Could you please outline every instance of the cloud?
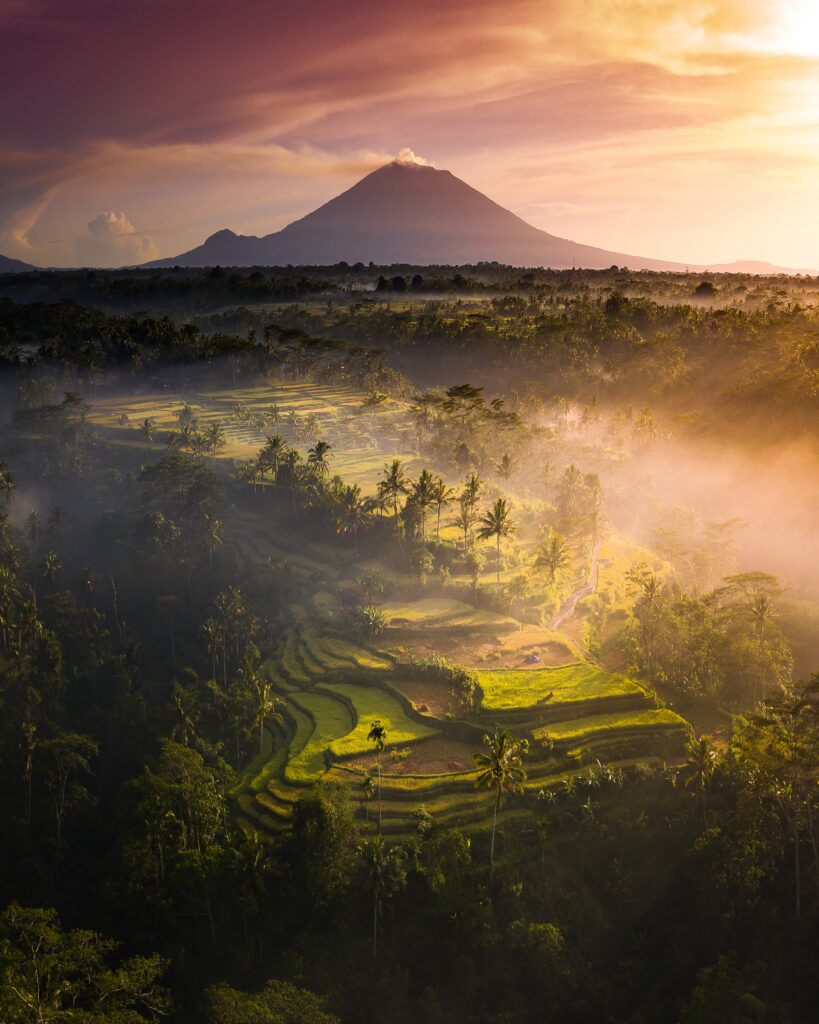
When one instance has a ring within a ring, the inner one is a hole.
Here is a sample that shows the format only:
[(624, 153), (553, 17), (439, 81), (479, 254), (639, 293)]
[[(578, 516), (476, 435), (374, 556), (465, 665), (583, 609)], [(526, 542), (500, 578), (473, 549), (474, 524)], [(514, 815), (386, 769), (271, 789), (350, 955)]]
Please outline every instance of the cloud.
[(145, 234), (139, 233), (123, 212), (105, 211), (93, 218), (87, 225), (88, 234), (75, 239), (75, 248), (81, 264), (99, 266), (123, 266), (140, 263), (156, 258), (159, 252), (152, 238)]

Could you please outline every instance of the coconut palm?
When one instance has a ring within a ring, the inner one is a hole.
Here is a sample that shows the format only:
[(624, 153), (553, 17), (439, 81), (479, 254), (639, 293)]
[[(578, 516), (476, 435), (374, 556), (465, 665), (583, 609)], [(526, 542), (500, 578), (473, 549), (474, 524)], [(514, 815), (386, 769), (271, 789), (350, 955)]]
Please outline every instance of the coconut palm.
[(556, 532), (551, 532), (548, 541), (538, 547), (535, 560), (535, 567), (546, 569), (548, 574), (550, 587), (554, 585), (558, 573), (570, 563), (570, 558), (566, 540)]
[(47, 580), (52, 588), (57, 575), (62, 569), (62, 565), (56, 552), (52, 550), (46, 553), (41, 563), (41, 569), (43, 577)]
[(369, 814), (369, 803), (375, 795), (375, 785), (372, 776), (369, 772), (365, 772), (362, 782), (362, 789), (364, 798), (365, 818), (366, 823), (368, 826)]
[(498, 498), (491, 509), (481, 518), (478, 533), (479, 538), (485, 540), (495, 537), (497, 550), (497, 582), (500, 586), (501, 544), (501, 539), (509, 538), (516, 530), (516, 526), (511, 518), (510, 511), (505, 498)]
[(432, 504), (437, 513), (436, 532), (436, 544), (440, 539), (440, 529), (441, 511), (455, 498), (455, 489), (447, 487), (442, 477), (435, 478), (432, 495)]
[(396, 524), (398, 521), (398, 507), (400, 496), (408, 493), (409, 485), (404, 473), (403, 464), (400, 459), (394, 459), (389, 465), (385, 465), (382, 472), (382, 478), (378, 483), (378, 492), (385, 502), (391, 502)]
[(271, 683), (259, 670), (251, 660), (246, 659), (239, 674), (241, 683), (247, 694), (253, 713), (253, 719), (259, 729), (259, 753), (263, 753), (264, 735), (264, 729), (267, 722), (272, 721), (282, 724), (284, 719), (277, 709), (285, 704), (284, 700), (275, 693)]
[(527, 776), (522, 763), (522, 758), (528, 751), (528, 740), (512, 736), (507, 730), (496, 727), (493, 735), (485, 734), (482, 741), (488, 750), (474, 755), (476, 765), (480, 773), (475, 781), (475, 786), (481, 786), (494, 790), (495, 796), (490, 851), (490, 869), (494, 868), (494, 856), (497, 816), (503, 793), (521, 793)]
[(212, 570), (214, 552), (221, 547), (223, 542), (221, 532), (223, 524), (221, 519), (209, 513), (205, 513), (203, 521), (203, 528), (204, 536), (209, 556), (209, 566)]
[(698, 740), (692, 736), (689, 740), (686, 747), (686, 767), (688, 774), (685, 780), (685, 785), (692, 788), (695, 792), (700, 803), (704, 823), (706, 823), (705, 802), (705, 796), (719, 763), (718, 753), (707, 735), (701, 735)]
[(147, 416), (140, 425), (139, 429), (146, 441), (153, 442), (155, 438), (155, 424), (153, 418)]
[(426, 516), (428, 508), (433, 504), (436, 486), (434, 476), (425, 468), (412, 487), (411, 498), (420, 514), (422, 543), (426, 541)]
[(223, 448), (227, 442), (222, 425), (218, 422), (214, 422), (204, 431), (204, 443), (207, 450), (214, 454)]
[(8, 510), (15, 487), (13, 476), (8, 467), (4, 462), (0, 462), (0, 492), (4, 495), (6, 503), (6, 507)]
[(373, 743), (376, 751), (377, 761), (378, 791), (379, 825), (379, 835), (381, 831), (382, 820), (381, 797), (381, 770), (380, 765), (381, 753), (385, 749), (386, 743), (387, 733), (385, 728), (380, 720), (376, 720), (372, 722), (367, 738), (368, 741)]
[(49, 526), (55, 545), (56, 552), (59, 552), (63, 533), (65, 529), (66, 520), (66, 516), (62, 506), (58, 505), (51, 510), (49, 517)]
[(29, 537), (32, 543), (36, 542), (42, 522), (40, 513), (36, 510), (31, 510), (26, 520), (26, 524)]
[(373, 517), (369, 502), (362, 495), (359, 485), (354, 484), (342, 487), (335, 504), (334, 514), (336, 529), (340, 535), (352, 536), (355, 548), (357, 549), (357, 538), (359, 530), (370, 523)]
[(509, 480), (516, 472), (518, 468), (518, 461), (508, 454), (504, 454), (495, 466), (497, 474), (504, 480), (505, 488), (504, 496), (508, 498), (508, 484)]
[(264, 445), (258, 455), (257, 460), (259, 470), (263, 474), (269, 471), (275, 481), (280, 467), (287, 452), (287, 447), (282, 436), (277, 434), (267, 437)]
[(308, 452), (307, 464), (312, 473), (319, 478), (325, 478), (329, 473), (329, 461), (332, 456), (330, 443), (319, 439), (312, 448)]

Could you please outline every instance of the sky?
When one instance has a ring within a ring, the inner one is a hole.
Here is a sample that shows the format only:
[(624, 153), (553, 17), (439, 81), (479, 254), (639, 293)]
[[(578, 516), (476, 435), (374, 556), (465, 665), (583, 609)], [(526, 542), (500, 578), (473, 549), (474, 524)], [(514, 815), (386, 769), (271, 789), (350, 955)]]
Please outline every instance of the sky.
[(819, 268), (819, 0), (418, 0), (400, 5), (372, 0), (0, 0), (0, 252), (38, 265), (125, 265), (182, 252), (224, 226), (246, 234), (266, 234), (311, 211), (407, 147), (438, 168), (446, 168), (537, 227), (577, 241), (636, 255), (694, 263), (757, 259), (795, 268)]

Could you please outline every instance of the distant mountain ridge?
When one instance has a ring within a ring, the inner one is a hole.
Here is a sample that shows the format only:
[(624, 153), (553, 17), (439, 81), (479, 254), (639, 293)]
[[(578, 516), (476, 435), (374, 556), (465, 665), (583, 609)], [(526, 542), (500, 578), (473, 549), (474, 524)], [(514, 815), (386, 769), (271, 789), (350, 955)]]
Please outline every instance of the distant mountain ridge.
[(28, 271), (36, 269), (35, 267), (22, 261), (0, 254), (0, 273), (15, 273)]
[(279, 231), (262, 237), (238, 235), (226, 228), (213, 234), (201, 245), (181, 255), (145, 264), (151, 267), (187, 266), (324, 265), (342, 262), (372, 262), (377, 264), (458, 265), (495, 261), (516, 266), (581, 267), (602, 269), (614, 265), (628, 265), (631, 269), (674, 270), (695, 269), (686, 264), (624, 254), (578, 243), (550, 234), (532, 226), (449, 172), (424, 165), (395, 161), (372, 172), (342, 194)]

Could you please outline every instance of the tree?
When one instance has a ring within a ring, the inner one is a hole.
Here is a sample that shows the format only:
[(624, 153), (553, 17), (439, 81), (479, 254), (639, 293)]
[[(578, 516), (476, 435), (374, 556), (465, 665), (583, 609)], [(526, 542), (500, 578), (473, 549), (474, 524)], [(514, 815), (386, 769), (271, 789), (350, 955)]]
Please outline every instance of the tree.
[(215, 551), (221, 548), (223, 542), (221, 534), (223, 524), (221, 519), (210, 513), (205, 513), (203, 521), (203, 530), (209, 558), (209, 568), (213, 568), (213, 556)]
[(518, 466), (518, 461), (508, 454), (504, 454), (495, 466), (497, 474), (504, 480), (505, 488), (504, 497), (508, 497), (508, 484), (511, 477), (517, 472)]
[(35, 543), (39, 534), (41, 523), (41, 514), (36, 510), (31, 510), (26, 520), (26, 525), (29, 538), (32, 543)]
[(162, 1016), (169, 1010), (169, 999), (157, 981), (168, 965), (156, 955), (131, 957), (112, 967), (110, 962), (118, 944), (92, 931), (80, 930), (63, 931), (54, 909), (25, 908), (14, 902), (0, 915), (0, 1019), (5, 1024), (46, 1024), (75, 1021), (85, 1024), (132, 1024)]
[(422, 544), (426, 542), (426, 519), (427, 511), (434, 501), (436, 488), (435, 479), (431, 473), (425, 467), (417, 480), (412, 486), (411, 495), (411, 501), (420, 514)]
[(43, 578), (53, 587), (57, 575), (62, 569), (62, 565), (55, 551), (48, 551), (41, 561), (41, 570)]
[(453, 488), (447, 487), (443, 479), (439, 477), (434, 480), (432, 495), (432, 504), (435, 508), (437, 512), (436, 535), (436, 543), (440, 542), (440, 527), (441, 513), (444, 507), (450, 503), (455, 496), (455, 492)]
[(65, 529), (66, 521), (66, 517), (64, 509), (59, 504), (51, 510), (48, 521), (51, 534), (57, 553), (59, 554), (63, 534)]
[(684, 784), (691, 787), (694, 791), (700, 804), (704, 823), (707, 824), (705, 812), (705, 795), (719, 763), (718, 754), (707, 735), (703, 735), (698, 739), (691, 737), (688, 741), (686, 747), (686, 768), (688, 773)]
[(398, 524), (398, 505), (401, 495), (407, 494), (409, 490), (409, 485), (404, 473), (403, 464), (400, 459), (394, 459), (389, 465), (385, 465), (382, 471), (382, 478), (378, 483), (378, 492), (385, 502), (391, 502), (396, 522)]
[(268, 980), (261, 992), (247, 993), (234, 989), (224, 983), (209, 987), (204, 994), (202, 1016), (197, 1018), (203, 1024), (340, 1024), (339, 1019), (325, 1010), (324, 1000), (307, 990), (279, 980)]
[(538, 547), (535, 560), (535, 567), (547, 569), (550, 587), (554, 586), (557, 574), (568, 565), (571, 561), (566, 540), (553, 530), (550, 534), (548, 541)]
[(331, 444), (320, 439), (308, 452), (308, 456), (307, 463), (312, 473), (318, 478), (323, 479), (329, 474), (329, 461), (331, 457)]
[(385, 902), (406, 886), (405, 854), (402, 846), (388, 846), (380, 833), (362, 845), (361, 854), (367, 883), (373, 897), (373, 918), (372, 941), (373, 961), (377, 959), (378, 922)]
[(261, 473), (270, 472), (275, 483), (281, 465), (288, 449), (281, 435), (276, 434), (267, 437), (264, 445), (257, 457), (257, 462)]
[(153, 442), (155, 438), (155, 422), (153, 418), (148, 417), (140, 424), (140, 431), (147, 442)]
[(528, 752), (528, 740), (512, 736), (507, 730), (496, 727), (493, 735), (485, 734), (482, 741), (488, 750), (474, 755), (479, 774), (475, 782), (476, 787), (482, 786), (493, 790), (495, 795), (490, 851), (490, 868), (494, 868), (494, 858), (497, 815), (504, 792), (513, 793), (523, 793), (523, 784), (527, 777), (522, 761), (523, 756)]
[(379, 821), (379, 834), (381, 831), (382, 822), (381, 803), (381, 753), (385, 749), (387, 736), (387, 731), (380, 720), (376, 720), (372, 722), (367, 738), (369, 742), (373, 743), (376, 751), (377, 761), (378, 793)]
[(285, 721), (277, 709), (284, 705), (285, 701), (274, 692), (272, 685), (250, 658), (246, 658), (240, 673), (241, 685), (245, 688), (253, 712), (253, 720), (258, 727), (259, 743), (259, 753), (263, 753), (264, 733), (265, 723), (271, 720), (281, 724)]
[(386, 627), (386, 618), (383, 611), (373, 604), (369, 604), (359, 609), (358, 614), (359, 630), (362, 636), (366, 640), (371, 640), (376, 638), (382, 634)]
[(481, 518), (478, 533), (479, 538), (485, 540), (495, 537), (497, 548), (497, 582), (500, 586), (501, 546), (501, 540), (509, 537), (515, 532), (516, 526), (511, 518), (510, 511), (504, 498), (498, 498), (491, 509)]
[(90, 761), (98, 753), (98, 744), (89, 736), (71, 732), (64, 732), (51, 739), (42, 741), (40, 745), (44, 766), (44, 777), (51, 801), (55, 822), (55, 880), (59, 883), (63, 847), (64, 821), (66, 813), (71, 809), (88, 805), (94, 801), (91, 795), (78, 777), (91, 775)]

